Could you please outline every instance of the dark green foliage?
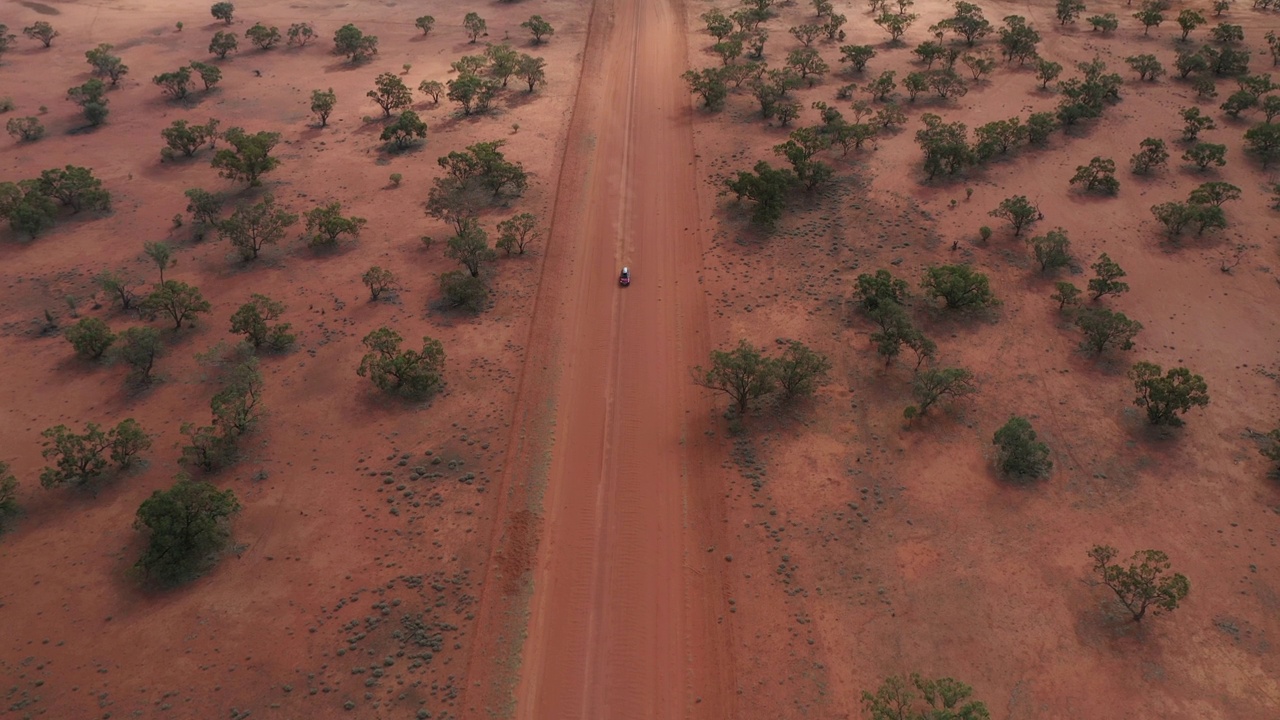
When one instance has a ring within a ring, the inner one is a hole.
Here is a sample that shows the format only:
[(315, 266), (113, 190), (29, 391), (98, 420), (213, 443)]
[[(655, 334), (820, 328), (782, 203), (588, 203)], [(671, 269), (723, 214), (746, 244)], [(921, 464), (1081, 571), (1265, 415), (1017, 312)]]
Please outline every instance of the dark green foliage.
[(193, 156), (203, 145), (213, 143), (217, 136), (218, 121), (211, 118), (205, 125), (190, 124), (184, 119), (174, 120), (170, 126), (161, 130), (161, 134), (166, 143), (168, 153), (162, 152), (167, 158), (178, 152), (187, 157)]
[(153, 77), (152, 81), (155, 85), (160, 86), (163, 92), (175, 100), (183, 99), (189, 94), (191, 87), (191, 69), (187, 66), (183, 66), (174, 71), (160, 74)]
[(1026, 123), (1028, 143), (1042, 145), (1046, 144), (1053, 131), (1058, 128), (1058, 121), (1055, 113), (1045, 112), (1039, 112), (1030, 114)]
[(1216, 128), (1216, 124), (1211, 117), (1203, 115), (1198, 107), (1189, 107), (1183, 109), (1180, 114), (1184, 122), (1183, 139), (1190, 141), (1196, 141), (1201, 130), (1202, 131)]
[(335, 51), (339, 54), (345, 56), (353, 63), (361, 62), (370, 58), (378, 52), (377, 48), (378, 40), (376, 36), (366, 35), (353, 24), (346, 24), (335, 32), (334, 39)]
[(100, 359), (116, 340), (116, 336), (105, 322), (98, 318), (87, 317), (81, 319), (65, 331), (65, 336), (75, 350), (82, 358), (93, 360)]
[(439, 280), (444, 303), (451, 308), (462, 309), (470, 312), (477, 313), (483, 310), (488, 300), (488, 289), (482, 278), (472, 276), (468, 271), (454, 270), (440, 274)]
[(1171, 568), (1171, 564), (1165, 552), (1154, 550), (1136, 551), (1125, 568), (1112, 562), (1120, 553), (1111, 546), (1094, 546), (1087, 554), (1094, 563), (1094, 571), (1101, 582), (1113, 591), (1132, 616), (1135, 622), (1141, 621), (1149, 609), (1153, 615), (1174, 610), (1189, 593), (1190, 583), (1184, 575), (1177, 573), (1165, 575)]
[(427, 15), (418, 17), (415, 21), (415, 26), (423, 31), (424, 36), (429, 34), (434, 27), (435, 19), (433, 16)]
[(1019, 236), (1024, 229), (1041, 217), (1038, 208), (1022, 195), (1008, 197), (1000, 203), (997, 208), (989, 212), (990, 216), (1007, 220), (1013, 228), (1015, 236)]
[(1105, 295), (1118, 295), (1129, 290), (1128, 284), (1118, 280), (1128, 274), (1117, 264), (1111, 260), (1106, 253), (1102, 253), (1097, 262), (1090, 267), (1095, 271), (1095, 277), (1089, 281), (1088, 288), (1092, 294), (1092, 299), (1096, 300)]
[(203, 298), (198, 289), (180, 281), (168, 280), (160, 283), (142, 302), (139, 309), (147, 316), (152, 318), (163, 315), (175, 321), (174, 330), (180, 329), (183, 323), (194, 320), (196, 315), (208, 312), (211, 308), (211, 304)]
[(874, 80), (870, 81), (864, 89), (877, 100), (882, 101), (886, 101), (890, 95), (898, 88), (895, 80), (896, 72), (891, 70), (885, 70)]
[(1184, 414), (1194, 406), (1205, 407), (1209, 402), (1206, 383), (1201, 376), (1192, 374), (1185, 366), (1172, 368), (1162, 375), (1162, 367), (1146, 361), (1134, 364), (1127, 375), (1133, 381), (1138, 395), (1134, 401), (1135, 405), (1145, 410), (1151, 425), (1181, 426), (1183, 422), (1179, 415)]
[(441, 384), (446, 352), (438, 341), (424, 336), (421, 351), (401, 350), (402, 337), (388, 328), (382, 327), (372, 332), (362, 340), (368, 351), (363, 357), (357, 372), (360, 377), (368, 377), (380, 390), (399, 393), (412, 398), (423, 398), (433, 393)]
[(719, 42), (734, 32), (734, 23), (732, 19), (726, 15), (719, 9), (713, 8), (700, 16), (704, 22), (706, 31)]
[(949, 31), (963, 39), (968, 46), (973, 46), (977, 41), (991, 32), (992, 28), (991, 23), (986, 20), (980, 7), (972, 3), (959, 0), (954, 4), (955, 11), (953, 16), (940, 21), (930, 28), (931, 32), (938, 33)]
[(1204, 183), (1192, 190), (1188, 198), (1189, 203), (1197, 205), (1211, 205), (1219, 208), (1223, 203), (1240, 199), (1241, 195), (1241, 189), (1231, 183), (1216, 181)]
[(1003, 57), (1009, 62), (1017, 61), (1021, 66), (1028, 60), (1038, 58), (1037, 46), (1041, 38), (1038, 32), (1022, 16), (1011, 15), (1003, 18), (1004, 26), (998, 29), (998, 42), (1001, 47)]
[(1062, 26), (1075, 21), (1082, 12), (1086, 9), (1085, 3), (1080, 0), (1057, 0), (1055, 10), (1055, 15)]
[(496, 249), (503, 250), (509, 255), (515, 250), (518, 254), (524, 254), (528, 245), (538, 236), (536, 216), (528, 212), (518, 214), (499, 223), (497, 227), (499, 234), (499, 238), (495, 244)]
[(445, 94), (445, 88), (444, 84), (434, 80), (423, 80), (418, 87), (418, 91), (427, 96), (431, 97), (433, 104), (438, 104), (441, 95)]
[(25, 180), (18, 183), (6, 182), (0, 183), (0, 216), (7, 217), (14, 232), (29, 234), (33, 239), (46, 229), (54, 224), (58, 213), (58, 204), (41, 190), (41, 183), (37, 180)]
[(133, 277), (111, 271), (103, 271), (94, 277), (94, 283), (112, 299), (119, 304), (121, 310), (127, 311), (133, 308), (137, 299), (136, 289), (140, 281)]
[(219, 491), (212, 483), (194, 481), (181, 475), (169, 490), (157, 490), (138, 507), (135, 529), (146, 531), (148, 545), (136, 565), (149, 578), (166, 585), (177, 584), (189, 579), (210, 566), (216, 553), (225, 548), (230, 538), (226, 520), (241, 508), (232, 490)]
[(214, 471), (234, 461), (237, 455), (240, 439), (255, 426), (262, 413), (261, 402), (263, 381), (255, 358), (251, 358), (230, 370), (224, 387), (211, 398), (212, 425), (199, 427), (192, 423), (183, 423), (180, 432), (187, 437), (189, 444), (182, 448), (182, 463), (207, 471)]
[(1244, 34), (1242, 26), (1223, 22), (1212, 28), (1210, 32), (1213, 42), (1226, 45), (1239, 43), (1244, 41)]
[(909, 293), (908, 283), (904, 280), (896, 278), (887, 270), (881, 269), (872, 274), (861, 274), (856, 278), (854, 296), (861, 310), (871, 314), (887, 305), (905, 306)]
[(1081, 343), (1081, 348), (1100, 355), (1110, 347), (1114, 347), (1120, 350), (1130, 350), (1133, 346), (1132, 338), (1144, 328), (1141, 323), (1130, 319), (1122, 313), (1109, 310), (1105, 308), (1092, 307), (1082, 309), (1075, 315), (1075, 323), (1084, 335), (1084, 339)]
[(35, 181), (34, 186), (40, 194), (59, 201), (62, 205), (71, 207), (73, 214), (85, 209), (101, 211), (110, 210), (111, 198), (110, 194), (102, 185), (102, 181), (94, 177), (90, 169), (71, 165), (61, 169), (56, 168), (43, 171)]
[(1255, 125), (1244, 133), (1244, 142), (1246, 152), (1258, 158), (1264, 169), (1268, 167), (1272, 161), (1280, 159), (1280, 123), (1272, 123), (1268, 122)]
[(775, 169), (767, 161), (761, 160), (754, 166), (754, 172), (739, 171), (736, 178), (726, 178), (726, 184), (729, 190), (736, 194), (738, 201), (745, 197), (753, 202), (751, 220), (757, 224), (772, 227), (781, 217), (785, 208), (787, 195), (797, 181), (795, 174), (790, 170), (783, 168)]
[(1071, 261), (1070, 244), (1066, 231), (1061, 226), (1041, 236), (1032, 237), (1028, 242), (1042, 273), (1069, 266)]
[(113, 46), (109, 44), (103, 43), (85, 53), (86, 59), (93, 67), (95, 76), (109, 78), (112, 86), (117, 85), (118, 81), (128, 73), (129, 69), (123, 62), (121, 58), (110, 53)]
[(335, 247), (343, 237), (353, 240), (358, 239), (362, 229), (368, 223), (365, 218), (353, 216), (342, 216), (342, 207), (340, 202), (334, 202), (316, 208), (305, 213), (306, 221), (306, 233), (308, 237), (308, 245), (313, 248), (326, 249)]
[(296, 44), (300, 47), (305, 47), (305, 45), (317, 35), (311, 23), (295, 23), (290, 26), (287, 32), (287, 44), (292, 46)]
[(336, 104), (336, 95), (331, 87), (327, 91), (317, 90), (312, 90), (310, 110), (319, 118), (321, 127), (327, 126), (327, 121)]
[(1143, 0), (1142, 4), (1138, 12), (1133, 13), (1133, 17), (1137, 19), (1144, 27), (1144, 35), (1148, 34), (1151, 27), (1160, 25), (1165, 20), (1162, 10), (1164, 6), (1159, 0)]
[(34, 116), (10, 118), (7, 122), (6, 127), (7, 133), (22, 142), (33, 142), (44, 136), (45, 129), (42, 123)]
[(1072, 185), (1081, 184), (1087, 192), (1096, 192), (1109, 195), (1115, 195), (1119, 189), (1119, 182), (1114, 175), (1116, 167), (1114, 160), (1108, 158), (1094, 157), (1088, 165), (1078, 166), (1075, 174), (1070, 181)]
[(1055, 284), (1055, 293), (1049, 297), (1059, 303), (1059, 309), (1064, 312), (1069, 306), (1074, 307), (1079, 304), (1080, 289), (1072, 283), (1067, 281), (1060, 281)]
[(915, 672), (909, 677), (889, 676), (874, 693), (864, 691), (861, 696), (864, 707), (871, 720), (989, 720), (990, 715), (984, 703), (971, 700), (972, 688), (951, 678), (927, 679)]
[(781, 355), (773, 360), (776, 379), (784, 401), (811, 395), (817, 387), (825, 382), (832, 365), (827, 357), (797, 341), (793, 340), (788, 342)]
[(896, 13), (885, 11), (873, 19), (874, 23), (888, 32), (893, 43), (897, 43), (909, 27), (919, 18), (919, 14), (902, 12)]
[(193, 224), (197, 226), (197, 238), (201, 238), (205, 229), (218, 226), (219, 216), (224, 202), (219, 196), (199, 188), (191, 188), (183, 192), (188, 201), (186, 211), (191, 214)]
[(225, 24), (229, 25), (233, 22), (234, 4), (229, 2), (219, 2), (211, 5), (211, 15), (216, 19), (223, 20)]
[(409, 107), (412, 103), (412, 91), (408, 88), (400, 77), (390, 72), (385, 72), (378, 75), (375, 81), (375, 89), (367, 92), (366, 96), (373, 99), (384, 111), (384, 117), (391, 117), (393, 111)]
[(1125, 58), (1126, 63), (1138, 74), (1140, 80), (1155, 81), (1165, 73), (1164, 67), (1154, 55), (1150, 54), (1144, 54), (1131, 56)]
[(1203, 142), (1197, 142), (1184, 153), (1183, 159), (1195, 165), (1200, 171), (1204, 171), (1212, 164), (1220, 167), (1225, 165), (1226, 145)]
[(393, 292), (400, 289), (398, 281), (393, 273), (389, 270), (384, 269), (379, 266), (372, 266), (362, 275), (361, 280), (370, 291), (372, 301), (376, 301), (384, 292)]
[(986, 275), (965, 265), (944, 265), (927, 267), (920, 286), (931, 296), (943, 298), (947, 307), (954, 309), (984, 307), (995, 303), (995, 298), (989, 287), (989, 281)]
[(1100, 31), (1103, 35), (1115, 31), (1118, 27), (1118, 17), (1113, 13), (1104, 13), (1106, 14), (1090, 16), (1087, 20), (1091, 26), (1091, 31)]
[(501, 88), (497, 81), (479, 76), (471, 73), (465, 73), (446, 82), (447, 89), (447, 97), (451, 100), (458, 103), (465, 115), (479, 113), (483, 114), (489, 110), (493, 99)]
[(908, 420), (923, 416), (931, 406), (944, 398), (959, 399), (977, 392), (973, 373), (965, 368), (950, 367), (924, 369), (916, 374), (912, 383), (912, 392), (917, 401), (916, 405), (910, 406), (904, 410), (904, 417)]
[(1190, 33), (1197, 27), (1203, 25), (1207, 22), (1203, 15), (1199, 11), (1188, 8), (1180, 11), (1177, 21), (1182, 31), (1181, 40), (1186, 41)]
[(1227, 100), (1219, 106), (1229, 117), (1238, 118), (1240, 113), (1246, 110), (1256, 107), (1260, 101), (1257, 95), (1247, 90), (1239, 90), (1229, 96)]
[(1134, 174), (1147, 174), (1152, 170), (1165, 165), (1169, 157), (1164, 140), (1157, 138), (1149, 137), (1140, 142), (1140, 150), (1131, 157), (1131, 169)]
[(39, 479), (43, 487), (50, 488), (66, 485), (82, 485), (101, 477), (112, 463), (121, 471), (131, 466), (137, 454), (149, 449), (152, 440), (132, 418), (121, 421), (115, 428), (105, 431), (95, 423), (87, 423), (84, 434), (77, 435), (64, 425), (49, 428), (41, 433), (44, 459), (53, 461), (53, 467), (45, 467)]
[(533, 15), (526, 21), (521, 23), (521, 27), (527, 29), (532, 36), (534, 44), (540, 44), (544, 42), (546, 38), (554, 34), (554, 29), (549, 22), (545, 21), (540, 15)]
[(217, 31), (211, 40), (208, 51), (221, 59), (225, 59), (226, 55), (231, 52), (236, 50), (238, 46), (238, 39), (235, 33), (223, 31)]
[(718, 109), (723, 106), (724, 101), (728, 94), (727, 74), (723, 68), (705, 68), (701, 70), (688, 70), (681, 76), (689, 84), (690, 92), (702, 98), (704, 107), (711, 109)]
[(251, 41), (255, 46), (262, 50), (269, 50), (280, 42), (282, 38), (279, 28), (274, 26), (268, 27), (259, 22), (254, 25), (245, 31), (245, 37)]
[(839, 48), (841, 53), (840, 62), (845, 63), (849, 63), (851, 70), (855, 72), (861, 72), (865, 70), (866, 65), (869, 60), (876, 56), (876, 52), (872, 46), (868, 45), (846, 45)]
[(222, 72), (220, 68), (211, 64), (196, 61), (191, 61), (189, 68), (200, 77), (206, 92), (210, 91), (222, 78)]
[(68, 99), (80, 106), (87, 122), (92, 126), (97, 126), (104, 122), (109, 113), (108, 108), (109, 102), (105, 96), (106, 86), (103, 81), (95, 77), (87, 81), (82, 85), (68, 89), (67, 95)]
[(527, 91), (532, 94), (536, 85), (545, 82), (545, 59), (538, 57), (534, 57), (527, 54), (520, 54), (515, 73), (518, 77), (527, 83)]
[(37, 21), (33, 25), (23, 28), (23, 34), (28, 38), (40, 41), (46, 49), (50, 47), (53, 39), (61, 35), (51, 24), (45, 21)]
[(391, 142), (395, 150), (404, 150), (412, 146), (427, 136), (427, 124), (412, 110), (405, 110), (399, 114), (394, 122), (384, 128), (379, 138), (385, 142)]
[(998, 448), (997, 465), (1003, 475), (1023, 479), (1032, 479), (1046, 476), (1050, 473), (1052, 466), (1049, 447), (1044, 443), (1038, 441), (1037, 434), (1027, 419), (1019, 416), (1013, 416), (993, 435), (993, 444)]
[(920, 118), (926, 127), (916, 132), (915, 140), (924, 153), (924, 168), (930, 180), (939, 173), (953, 174), (974, 162), (975, 154), (968, 142), (966, 124), (958, 122), (944, 123), (939, 115), (926, 113)]
[(695, 384), (728, 395), (733, 403), (738, 416), (745, 416), (752, 401), (771, 393), (777, 386), (777, 374), (775, 364), (758, 348), (742, 338), (736, 348), (729, 351), (711, 350), (710, 367), (706, 369), (696, 365), (692, 372)]
[(253, 294), (249, 302), (241, 306), (230, 318), (230, 329), (232, 333), (242, 334), (255, 349), (267, 349), (273, 351), (285, 350), (295, 342), (295, 335), (290, 333), (291, 323), (279, 323), (272, 325), (271, 322), (278, 320), (285, 310), (285, 304), (260, 294)]
[(276, 205), (273, 195), (267, 193), (258, 204), (239, 206), (228, 219), (218, 222), (216, 226), (222, 239), (227, 240), (246, 262), (255, 259), (266, 245), (274, 245), (284, 238), (289, 228), (298, 222), (298, 215)]
[(464, 29), (470, 40), (470, 42), (474, 44), (480, 36), (487, 34), (487, 22), (475, 12), (469, 12), (464, 16), (463, 25)]
[(879, 325), (879, 330), (870, 334), (870, 339), (878, 354), (885, 359), (886, 369), (901, 354), (903, 346), (909, 348), (916, 354), (915, 370), (933, 358), (936, 352), (936, 344), (913, 325), (904, 307), (895, 302), (886, 300), (873, 309), (867, 310), (867, 316)]
[(269, 154), (281, 138), (280, 133), (263, 131), (251, 134), (238, 127), (233, 127), (225, 132), (223, 137), (232, 147), (217, 150), (212, 160), (212, 167), (219, 170), (222, 177), (233, 180), (246, 180), (251, 188), (261, 185), (261, 175), (275, 169), (280, 164), (278, 159)]
[(496, 258), (496, 251), (488, 245), (488, 235), (474, 218), (465, 218), (462, 223), (459, 232), (447, 240), (445, 256), (457, 261), (464, 266), (473, 278), (479, 278), (482, 263), (489, 262)]
[(0, 461), (0, 529), (3, 529), (3, 523), (5, 517), (17, 509), (16, 499), (18, 483), (7, 462)]
[(150, 383), (155, 361), (161, 353), (163, 348), (159, 332), (153, 328), (144, 326), (127, 328), (118, 335), (118, 350), (120, 359), (130, 366), (130, 381), (140, 384)]

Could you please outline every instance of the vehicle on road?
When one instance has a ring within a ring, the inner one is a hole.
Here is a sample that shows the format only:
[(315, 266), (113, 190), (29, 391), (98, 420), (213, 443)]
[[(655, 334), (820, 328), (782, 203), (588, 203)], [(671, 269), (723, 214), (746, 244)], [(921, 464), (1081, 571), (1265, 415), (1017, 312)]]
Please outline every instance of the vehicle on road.
[(619, 278), (619, 284), (624, 287), (629, 285), (631, 281), (631, 277), (630, 275), (629, 268), (624, 266), (621, 271)]

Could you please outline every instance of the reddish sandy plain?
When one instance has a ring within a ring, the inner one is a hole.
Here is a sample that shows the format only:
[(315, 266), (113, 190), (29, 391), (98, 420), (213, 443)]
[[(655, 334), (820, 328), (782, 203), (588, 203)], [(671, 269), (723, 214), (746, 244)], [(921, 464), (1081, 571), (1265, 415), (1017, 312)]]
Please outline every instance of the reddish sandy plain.
[[(1, 20), (13, 30), (45, 18), (63, 33), (48, 50), (27, 39), (0, 64), (0, 89), (24, 116), (47, 104), (45, 140), (5, 146), (0, 179), (16, 180), (68, 162), (93, 167), (116, 201), (109, 217), (68, 219), (32, 243), (0, 230), (0, 433), (20, 486), (21, 513), (0, 537), (0, 711), (14, 717), (143, 717), (592, 718), (862, 718), (859, 694), (893, 672), (956, 676), (999, 718), (1274, 718), (1280, 703), (1279, 489), (1253, 437), (1277, 423), (1276, 214), (1267, 208), (1269, 176), (1240, 147), (1245, 127), (1206, 103), (1221, 127), (1206, 136), (1229, 146), (1227, 166), (1201, 176), (1177, 161), (1146, 180), (1122, 172), (1119, 196), (1100, 200), (1069, 191), (1067, 179), (1094, 154), (1124, 161), (1152, 134), (1177, 147), (1177, 110), (1196, 101), (1183, 82), (1137, 83), (1122, 57), (1150, 51), (1171, 67), (1179, 32), (1171, 21), (1145, 35), (1119, 2), (1088, 8), (1123, 18), (1109, 38), (1054, 21), (1051, 4), (982, 3), (989, 20), (1022, 13), (1042, 32), (1041, 54), (1068, 67), (1098, 55), (1127, 82), (1105, 118), (949, 182), (924, 183), (913, 135), (923, 111), (975, 125), (1056, 105), (1027, 71), (1002, 66), (960, 100), (909, 103), (906, 128), (833, 162), (837, 182), (815, 197), (799, 196), (775, 233), (759, 234), (722, 190), (721, 177), (768, 158), (789, 129), (765, 125), (746, 92), (712, 115), (695, 106), (678, 74), (718, 63), (698, 16), (723, 2), (530, 0), (473, 7), (244, 3), (231, 30), (313, 21), (321, 39), (305, 49), (243, 50), (224, 62), (221, 89), (184, 107), (166, 102), (148, 78), (200, 57), (218, 24), (202, 6), (9, 3)], [(269, 415), (237, 465), (210, 478), (245, 505), (232, 524), (236, 546), (210, 573), (176, 591), (144, 591), (129, 570), (142, 545), (131, 525), (138, 503), (176, 474), (182, 421), (204, 421), (222, 357), (234, 346), (226, 317), (254, 291), (285, 299), (299, 349), (263, 360)], [(265, 185), (296, 212), (333, 199), (371, 221), (359, 241), (333, 256), (314, 256), (295, 240), (246, 268), (218, 241), (190, 242), (188, 228), (168, 229), (188, 186), (254, 199), (206, 162), (159, 163), (160, 127), (213, 116), (230, 125), (283, 132), (280, 167)], [(420, 210), (441, 154), (493, 138), (534, 174), (530, 191), (512, 207), (547, 220), (534, 254), (492, 265), (493, 307), (474, 318), (435, 312), (436, 276), (454, 264), (418, 237), (449, 233)], [(907, 428), (909, 367), (884, 368), (847, 303), (855, 275), (885, 267), (914, 282), (924, 266), (961, 260), (986, 271), (1003, 304), (990, 318), (957, 320), (919, 304), (913, 313), (947, 362), (976, 370), (980, 393)], [(214, 311), (170, 338), (159, 383), (141, 394), (124, 386), (124, 367), (81, 364), (63, 339), (39, 334), (45, 308), (69, 323), (68, 295), (118, 329), (136, 321), (94, 303), (91, 276), (108, 267), (154, 276), (141, 244), (162, 238), (179, 246), (173, 276), (199, 286)], [(400, 156), (381, 153), (368, 90), (375, 75), (412, 63), (405, 82), (448, 78), (449, 62), (470, 51), (460, 17), (472, 8), (487, 18), (490, 36), (547, 58), (549, 83), (531, 96), (513, 88), (490, 117), (459, 118), (450, 103), (415, 105), (431, 127), (426, 147)], [(1084, 266), (1104, 250), (1128, 271), (1132, 292), (1105, 302), (1146, 325), (1133, 350), (1099, 362), (1080, 354), (1023, 245), (986, 212), (1011, 193), (1032, 196), (1046, 215), (1035, 231), (1065, 227)], [(758, 344), (799, 338), (833, 359), (832, 381), (803, 407), (759, 414), (731, 437), (720, 400), (691, 385), (688, 369), (743, 336)], [(144, 467), (90, 492), (39, 489), (41, 430), (128, 417), (157, 435)], [(1193, 583), (1190, 598), (1172, 615), (1127, 623), (1106, 590), (1091, 582), (1085, 551), (1096, 543), (1165, 550)], [(449, 355), (444, 393), (422, 406), (387, 401), (355, 373), (365, 333), (385, 323), (409, 338), (438, 337)], [(1136, 359), (1187, 366), (1206, 377), (1213, 402), (1170, 437), (1148, 432), (1123, 372)], [(1242, 187), (1225, 232), (1166, 243), (1146, 208), (1184, 195), (1207, 178)], [(991, 469), (991, 433), (1013, 413), (1028, 416), (1054, 451), (1054, 475), (1024, 488), (1000, 481)], [(87, 133), (63, 91), (87, 79), (84, 50), (111, 42), (133, 72), (111, 96), (109, 123)], [(889, 47), (861, 4), (837, 2), (851, 42), (877, 45), (867, 72), (914, 70), (910, 50), (949, 6), (928, 0), (901, 47)], [(332, 31), (349, 21), (380, 38), (378, 58), (354, 68), (330, 53)], [(769, 21), (768, 60), (779, 64), (813, 9), (797, 2)], [(1223, 18), (1244, 26), (1255, 72), (1268, 65), (1261, 35), (1279, 20), (1238, 4)], [(374, 263), (397, 270), (408, 288), (390, 301), (370, 302), (358, 276)], [(340, 102), (327, 130), (310, 126), (309, 90), (333, 86)], [(809, 105), (855, 79), (834, 74), (797, 94), (806, 108), (796, 126), (818, 122)], [(557, 29), (550, 43), (530, 51), (519, 23), (537, 12)], [(411, 21), (425, 12), (438, 17), (437, 31), (422, 39)], [(636, 282), (623, 292), (613, 279), (620, 264), (633, 266)], [(1249, 249), (1229, 274), (1219, 264), (1240, 243)], [(835, 44), (818, 43), (837, 72)]]

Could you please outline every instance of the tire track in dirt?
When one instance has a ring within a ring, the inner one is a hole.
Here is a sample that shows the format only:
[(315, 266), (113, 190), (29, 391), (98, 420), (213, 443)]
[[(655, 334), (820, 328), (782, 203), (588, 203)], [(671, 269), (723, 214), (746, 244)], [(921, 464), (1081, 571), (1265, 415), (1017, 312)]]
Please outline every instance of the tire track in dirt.
[[(713, 627), (716, 597), (723, 592), (718, 569), (704, 570), (692, 579), (690, 551), (703, 541), (701, 504), (685, 492), (700, 477), (711, 447), (686, 433), (687, 417), (705, 417), (706, 404), (691, 392), (687, 367), (706, 355), (707, 313), (697, 281), (701, 260), (693, 144), (688, 95), (679, 77), (685, 66), (683, 7), (677, 1), (601, 0), (596, 4), (557, 202), (556, 239), (575, 246), (559, 328), (564, 366), (557, 392), (556, 436), (545, 502), (544, 534), (537, 565), (515, 714), (521, 718), (673, 718), (691, 714), (725, 718), (727, 650)], [(616, 285), (616, 272), (623, 263), (632, 266), (636, 283), (624, 290)]]

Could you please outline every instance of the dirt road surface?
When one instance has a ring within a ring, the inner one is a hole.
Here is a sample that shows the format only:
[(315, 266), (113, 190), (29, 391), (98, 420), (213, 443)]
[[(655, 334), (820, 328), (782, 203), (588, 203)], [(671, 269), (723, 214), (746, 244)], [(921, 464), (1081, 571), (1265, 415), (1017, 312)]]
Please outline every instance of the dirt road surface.
[[(572, 249), (564, 257), (568, 272), (558, 331), (563, 361), (551, 469), (545, 500), (544, 534), (534, 577), (534, 593), (517, 697), (518, 718), (672, 718), (686, 715), (694, 703), (700, 712), (719, 712), (714, 690), (693, 674), (707, 672), (704, 655), (717, 644), (706, 626), (708, 597), (688, 581), (685, 556), (696, 522), (686, 523), (686, 486), (704, 458), (700, 439), (685, 437), (686, 408), (704, 404), (689, 382), (688, 368), (707, 354), (706, 308), (697, 284), (701, 256), (689, 98), (679, 76), (686, 66), (683, 9), (673, 1), (606, 0), (596, 3), (557, 202), (553, 242)], [(623, 264), (632, 267), (634, 285), (620, 289), (615, 278)]]

